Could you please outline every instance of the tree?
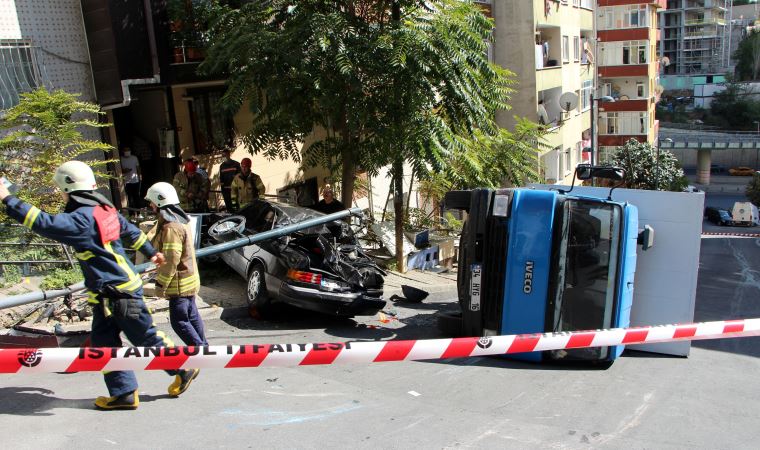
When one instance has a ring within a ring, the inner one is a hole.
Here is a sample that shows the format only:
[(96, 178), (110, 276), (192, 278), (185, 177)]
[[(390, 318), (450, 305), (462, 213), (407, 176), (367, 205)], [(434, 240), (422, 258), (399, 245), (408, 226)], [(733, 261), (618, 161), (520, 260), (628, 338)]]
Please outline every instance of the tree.
[(20, 103), (0, 114), (0, 172), (20, 187), (19, 197), (49, 211), (57, 210), (64, 204), (60, 195), (50, 195), (53, 184), (53, 176), (58, 166), (67, 160), (78, 159), (85, 161), (104, 176), (103, 170), (108, 162), (97, 157), (113, 148), (99, 141), (86, 139), (82, 134), (82, 130), (89, 127), (104, 127), (108, 125), (97, 122), (97, 117), (103, 114), (97, 105), (77, 100), (77, 95), (67, 93), (61, 90), (50, 92), (43, 88), (20, 95)]
[[(381, 37), (387, 32), (389, 2), (368, 0), (343, 1), (305, 0), (295, 3), (288, 0), (271, 0), (245, 3), (238, 8), (219, 6), (210, 22), (208, 55), (200, 70), (212, 74), (220, 74), (228, 78), (227, 90), (222, 99), (224, 105), (233, 112), (247, 104), (253, 115), (252, 128), (242, 136), (242, 141), (250, 151), (272, 158), (289, 158), (299, 161), (303, 152), (307, 164), (324, 166), (340, 172), (342, 202), (351, 204), (356, 167), (372, 167), (373, 154), (381, 147), (375, 141), (374, 122), (385, 99), (379, 95), (379, 85), (389, 80), (379, 77), (388, 49), (383, 49)], [(404, 4), (413, 4), (416, 0), (404, 0)]]
[(718, 93), (714, 94), (710, 107), (711, 116), (708, 120), (709, 122), (726, 128), (734, 129), (755, 130), (754, 122), (760, 118), (760, 101), (754, 99), (751, 87), (747, 84), (730, 82), (726, 84), (726, 89)]
[(657, 190), (657, 185), (662, 190), (680, 191), (685, 185), (683, 171), (674, 155), (669, 151), (661, 150), (659, 154), (659, 167), (658, 165), (657, 150), (647, 143), (641, 143), (634, 139), (631, 139), (622, 146), (618, 147), (611, 159), (610, 164), (625, 169), (624, 186), (633, 189)]
[(760, 175), (755, 173), (746, 188), (746, 194), (749, 200), (756, 206), (760, 206)]
[(737, 62), (736, 69), (736, 74), (740, 80), (756, 80), (760, 78), (760, 31), (754, 30), (740, 42), (733, 56)]
[(472, 1), (444, 0), (345, 0), (341, 1), (305, 0), (296, 3), (285, 0), (246, 3), (238, 9), (222, 7), (211, 23), (209, 54), (201, 69), (207, 72), (226, 75), (229, 83), (222, 102), (233, 111), (247, 103), (254, 116), (251, 129), (242, 138), (249, 150), (271, 157), (300, 159), (302, 151), (308, 165), (320, 165), (340, 171), (342, 201), (350, 205), (357, 166), (374, 173), (378, 168), (390, 164), (393, 177), (397, 240), (401, 239), (403, 171), (407, 162), (420, 177), (444, 171), (447, 163), (474, 145), (492, 145), (502, 138), (494, 119), (497, 109), (508, 109), (512, 73), (487, 61), (487, 45), (494, 25)]

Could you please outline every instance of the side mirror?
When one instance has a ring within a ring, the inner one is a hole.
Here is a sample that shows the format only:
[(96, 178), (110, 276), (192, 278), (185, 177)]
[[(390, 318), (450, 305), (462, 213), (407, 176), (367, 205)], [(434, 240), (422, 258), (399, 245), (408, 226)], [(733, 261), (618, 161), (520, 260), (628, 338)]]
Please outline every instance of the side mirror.
[(592, 178), (592, 166), (589, 164), (580, 164), (576, 167), (575, 176), (580, 180), (588, 180)]
[(581, 180), (588, 180), (592, 178), (603, 178), (618, 181), (623, 180), (625, 172), (624, 169), (616, 167), (598, 166), (592, 166), (589, 164), (581, 164), (576, 167), (575, 176)]
[(654, 244), (654, 229), (649, 225), (645, 225), (644, 229), (639, 231), (637, 240), (637, 244), (642, 246), (642, 250), (646, 251), (651, 248)]

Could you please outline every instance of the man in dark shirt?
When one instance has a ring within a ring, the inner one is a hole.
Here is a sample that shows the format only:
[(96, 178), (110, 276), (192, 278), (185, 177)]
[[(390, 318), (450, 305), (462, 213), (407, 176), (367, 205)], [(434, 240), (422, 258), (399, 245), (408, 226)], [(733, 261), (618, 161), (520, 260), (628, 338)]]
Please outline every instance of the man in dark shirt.
[(330, 184), (326, 184), (323, 189), (323, 199), (318, 202), (314, 209), (325, 214), (330, 214), (341, 211), (346, 209), (342, 202), (334, 198), (334, 192)]
[(224, 149), (222, 152), (224, 160), (220, 166), (219, 176), (222, 193), (227, 211), (232, 211), (231, 186), (233, 180), (238, 173), (241, 173), (241, 166), (238, 161), (231, 159), (230, 149)]

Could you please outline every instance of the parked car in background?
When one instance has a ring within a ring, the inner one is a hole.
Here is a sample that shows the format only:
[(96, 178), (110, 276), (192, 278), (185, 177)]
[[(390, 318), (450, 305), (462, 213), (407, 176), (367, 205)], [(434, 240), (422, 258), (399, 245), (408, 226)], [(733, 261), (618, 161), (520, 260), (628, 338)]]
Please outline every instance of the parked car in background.
[[(247, 281), (247, 302), (259, 315), (266, 316), (273, 304), (280, 302), (300, 308), (343, 317), (375, 314), (385, 306), (386, 301), (382, 299), (385, 273), (362, 249), (348, 224), (341, 220), (319, 225), (276, 239), (264, 241), (222, 253), (221, 259)], [(209, 235), (217, 244), (325, 215), (307, 208), (259, 200), (237, 213), (221, 219), (209, 227)]]
[(728, 226), (733, 225), (733, 220), (731, 214), (728, 210), (721, 208), (709, 206), (705, 208), (704, 216), (711, 222), (717, 225), (724, 226)]
[(729, 174), (733, 176), (752, 176), (755, 172), (755, 170), (751, 168), (743, 166), (739, 166), (741, 167), (737, 167), (729, 169)]
[(731, 214), (734, 225), (755, 226), (760, 222), (760, 215), (756, 206), (750, 202), (736, 202), (733, 207)]

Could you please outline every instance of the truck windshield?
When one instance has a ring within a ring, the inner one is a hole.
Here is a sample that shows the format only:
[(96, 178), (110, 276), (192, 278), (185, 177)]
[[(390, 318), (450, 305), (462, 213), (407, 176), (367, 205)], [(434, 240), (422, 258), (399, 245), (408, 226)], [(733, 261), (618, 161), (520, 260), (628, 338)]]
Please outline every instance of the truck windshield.
[[(559, 246), (555, 248), (556, 261), (554, 279), (556, 283), (552, 300), (553, 308), (549, 312), (552, 317), (553, 332), (607, 328), (611, 327), (615, 298), (617, 265), (621, 231), (621, 213), (618, 205), (582, 200), (568, 199), (562, 205), (560, 214), (561, 222)], [(598, 348), (585, 351), (574, 351), (576, 357), (584, 358), (584, 353), (593, 353), (586, 357), (598, 357), (598, 351), (607, 351)], [(567, 353), (562, 354), (554, 357), (564, 357)]]

